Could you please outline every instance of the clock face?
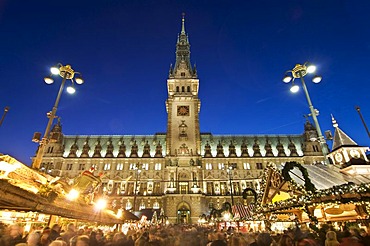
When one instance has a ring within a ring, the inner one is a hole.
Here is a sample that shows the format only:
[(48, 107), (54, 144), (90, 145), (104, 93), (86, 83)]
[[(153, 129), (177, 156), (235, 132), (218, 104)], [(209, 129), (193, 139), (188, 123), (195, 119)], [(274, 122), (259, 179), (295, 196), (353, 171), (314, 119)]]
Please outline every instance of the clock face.
[(350, 150), (350, 156), (357, 159), (360, 158), (360, 154), (358, 150)]
[(177, 111), (177, 115), (180, 116), (189, 116), (189, 106), (178, 106)]
[(343, 158), (341, 154), (340, 153), (336, 153), (338, 154), (335, 154), (335, 160), (338, 162), (342, 162)]

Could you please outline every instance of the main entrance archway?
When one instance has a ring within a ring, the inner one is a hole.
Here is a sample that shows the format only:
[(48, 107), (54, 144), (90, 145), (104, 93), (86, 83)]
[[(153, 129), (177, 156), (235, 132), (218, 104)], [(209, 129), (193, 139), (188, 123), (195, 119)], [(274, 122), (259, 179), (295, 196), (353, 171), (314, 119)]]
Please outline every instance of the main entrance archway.
[(191, 223), (190, 218), (191, 213), (189, 204), (185, 202), (182, 202), (178, 205), (177, 210), (177, 223), (180, 224), (186, 224)]

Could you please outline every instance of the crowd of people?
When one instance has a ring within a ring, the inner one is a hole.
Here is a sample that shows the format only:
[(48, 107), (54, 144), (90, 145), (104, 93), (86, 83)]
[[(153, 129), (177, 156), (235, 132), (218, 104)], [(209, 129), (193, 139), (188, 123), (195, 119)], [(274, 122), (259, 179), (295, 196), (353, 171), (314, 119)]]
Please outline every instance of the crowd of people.
[(213, 227), (200, 226), (194, 225), (181, 225), (153, 226), (142, 228), (131, 227), (126, 233), (116, 230), (104, 232), (100, 229), (93, 227), (76, 228), (72, 223), (62, 227), (56, 224), (51, 227), (35, 228), (28, 232), (24, 231), (22, 227), (16, 224), (10, 225), (0, 224), (0, 246), (145, 246), (149, 245), (160, 246), (349, 246), (370, 246), (370, 237), (365, 229), (351, 228), (346, 228), (341, 231), (337, 231), (332, 227), (328, 225), (323, 225), (316, 233), (301, 230), (298, 226), (287, 230), (280, 234), (271, 232), (250, 232), (246, 233), (238, 231), (237, 228), (229, 228), (222, 230), (218, 230)]

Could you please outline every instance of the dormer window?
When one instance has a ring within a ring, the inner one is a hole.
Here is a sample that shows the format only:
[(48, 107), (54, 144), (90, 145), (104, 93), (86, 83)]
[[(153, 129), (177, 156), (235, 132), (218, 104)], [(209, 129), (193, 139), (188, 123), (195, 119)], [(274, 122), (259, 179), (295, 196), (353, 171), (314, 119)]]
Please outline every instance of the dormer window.
[(185, 77), (185, 72), (182, 72), (181, 75), (181, 77)]

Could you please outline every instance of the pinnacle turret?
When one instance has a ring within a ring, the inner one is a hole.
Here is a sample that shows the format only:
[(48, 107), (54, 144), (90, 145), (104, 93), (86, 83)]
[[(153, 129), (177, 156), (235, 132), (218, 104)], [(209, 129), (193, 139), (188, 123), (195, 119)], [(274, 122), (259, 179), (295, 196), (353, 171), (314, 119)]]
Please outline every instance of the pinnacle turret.
[(182, 17), (182, 22), (181, 33), (178, 35), (176, 47), (176, 61), (173, 70), (171, 68), (169, 76), (171, 78), (196, 78), (197, 76), (196, 72), (193, 70), (191, 65), (190, 58), (190, 45), (188, 37), (185, 31), (185, 17), (184, 13)]
[(330, 116), (332, 116), (332, 120), (333, 126), (335, 129), (333, 141), (332, 150), (335, 150), (339, 148), (339, 147), (348, 146), (358, 146), (358, 144), (353, 140), (345, 133), (340, 129), (338, 124), (333, 115)]

